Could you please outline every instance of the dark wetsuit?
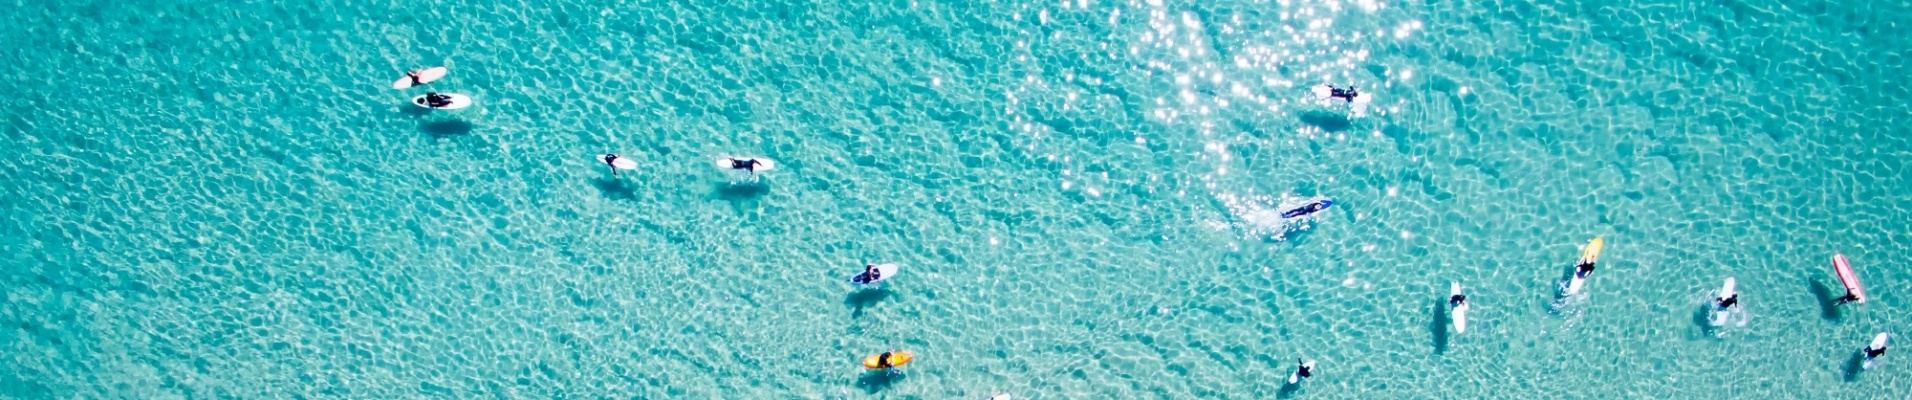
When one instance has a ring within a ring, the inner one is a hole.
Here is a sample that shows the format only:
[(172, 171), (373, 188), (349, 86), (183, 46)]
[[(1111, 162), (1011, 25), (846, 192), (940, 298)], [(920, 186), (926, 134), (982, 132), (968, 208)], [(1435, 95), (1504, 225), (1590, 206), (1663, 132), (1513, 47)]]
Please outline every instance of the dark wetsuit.
[(881, 272), (873, 265), (868, 265), (863, 273), (857, 276), (852, 280), (856, 283), (865, 284), (877, 281), (881, 278)]
[(406, 74), (414, 87), (425, 84), (422, 82), (418, 73), (414, 71), (415, 72), (409, 72)]
[(762, 164), (761, 162), (754, 159), (738, 160), (740, 159), (731, 159), (731, 167), (734, 169), (742, 169), (747, 171), (754, 172), (755, 167)]
[(1858, 301), (1860, 299), (1857, 294), (1848, 291), (1846, 295), (1837, 299), (1836, 300), (1835, 304), (1842, 304), (1850, 302)]
[(886, 352), (879, 355), (878, 360), (878, 366), (882, 368), (891, 368), (895, 367), (891, 364), (890, 358), (892, 353)]
[(1737, 305), (1738, 301), (1737, 294), (1735, 294), (1727, 298), (1718, 300), (1717, 305), (1722, 310), (1730, 308)]
[(1876, 358), (1882, 355), (1886, 352), (1886, 348), (1878, 348), (1876, 349), (1869, 347), (1864, 350), (1864, 352), (1866, 357), (1870, 359), (1871, 358)]
[(1293, 218), (1307, 215), (1321, 211), (1329, 207), (1333, 204), (1331, 200), (1324, 200), (1307, 204), (1298, 208), (1286, 211), (1282, 213), (1282, 218)]
[(1595, 267), (1594, 263), (1584, 263), (1577, 265), (1575, 277), (1583, 279), (1587, 277), (1593, 271)]
[(1297, 375), (1303, 378), (1307, 378), (1311, 377), (1311, 367), (1303, 366), (1298, 367)]
[(453, 104), (450, 96), (438, 94), (439, 93), (432, 92), (425, 95), (424, 100), (426, 105), (433, 108), (441, 108)]
[(1330, 98), (1341, 98), (1347, 101), (1351, 102), (1360, 94), (1353, 88), (1345, 89), (1335, 88), (1330, 86), (1331, 91)]
[(613, 154), (607, 154), (602, 160), (609, 165), (613, 166), (615, 169), (615, 162), (619, 157)]
[(1457, 294), (1450, 297), (1450, 307), (1453, 308), (1459, 307), (1465, 305), (1465, 301), (1466, 295)]

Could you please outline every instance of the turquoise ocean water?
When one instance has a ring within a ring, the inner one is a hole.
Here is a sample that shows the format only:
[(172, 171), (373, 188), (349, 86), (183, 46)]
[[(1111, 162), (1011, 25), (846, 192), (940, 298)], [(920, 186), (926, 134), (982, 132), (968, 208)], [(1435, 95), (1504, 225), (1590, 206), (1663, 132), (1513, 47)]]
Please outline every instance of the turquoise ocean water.
[[(1910, 334), (1912, 195), (1907, 66), (1910, 5), (1895, 1), (1107, 1), (637, 2), (334, 1), (248, 2), (11, 0), (0, 38), (0, 398), (982, 398), (1001, 390), (1023, 398), (1899, 398), (1912, 383), (1912, 355), (1889, 353), (1877, 368), (1855, 373), (1853, 353), (1878, 331)], [(472, 109), (423, 113), (405, 102), (425, 90), (389, 89), (404, 69), (447, 64), (452, 75), (426, 88), (472, 95)], [(1287, 196), (1337, 199), (1309, 228), (1284, 235), (1266, 217)], [(1608, 245), (1583, 298), (1555, 295), (1585, 241), (1599, 235)], [(1725, 277), (1737, 277), (1747, 323), (1710, 326), (1702, 303)], [(1833, 307), (1832, 254), (1849, 256), (1873, 297), (1867, 304)], [(718, 154), (764, 155), (781, 163), (757, 184), (736, 184), (710, 164)], [(1377, 99), (1363, 115), (1306, 100), (1309, 85), (1353, 84)], [(1473, 305), (1468, 331), (1451, 335), (1441, 315), (1449, 281), (1463, 281)], [(876, 260), (903, 265), (883, 291), (854, 292), (842, 279)], [(863, 372), (859, 359), (892, 348), (918, 354), (900, 378)], [(1296, 388), (1282, 385), (1297, 356), (1319, 360), (1318, 377)], [(592, 155), (619, 152), (645, 167), (613, 179)]]

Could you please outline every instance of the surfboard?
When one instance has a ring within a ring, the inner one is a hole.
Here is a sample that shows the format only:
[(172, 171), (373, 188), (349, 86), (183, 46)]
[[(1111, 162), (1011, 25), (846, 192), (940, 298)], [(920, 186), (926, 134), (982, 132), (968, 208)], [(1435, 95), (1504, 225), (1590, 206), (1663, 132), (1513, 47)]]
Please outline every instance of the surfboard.
[[(1880, 349), (1884, 348), (1888, 345), (1889, 339), (1888, 333), (1882, 332), (1874, 337), (1870, 344), (1866, 349)], [(1877, 359), (1874, 357), (1866, 356), (1863, 367), (1866, 368), (1871, 368)]]
[[(638, 168), (638, 163), (632, 159), (620, 156), (609, 164), (614, 168), (621, 170), (634, 170)], [(598, 154), (595, 159), (602, 164), (608, 154)]]
[[(1291, 375), (1287, 382), (1290, 384), (1297, 384), (1302, 378), (1300, 375), (1300, 368), (1297, 368)], [(1310, 369), (1311, 371), (1315, 364), (1315, 361), (1307, 361), (1303, 363), (1302, 362), (1301, 367), (1305, 367)]]
[[(1461, 333), (1465, 331), (1466, 327), (1466, 313), (1468, 306), (1464, 300), (1458, 304), (1454, 304), (1450, 301), (1452, 323), (1457, 333)], [(1453, 296), (1458, 296), (1462, 295), (1462, 286), (1457, 282), (1451, 282), (1451, 300)]]
[(400, 77), (393, 85), (393, 89), (404, 89), (428, 83), (442, 78), (448, 74), (448, 67), (438, 66), (409, 72), (408, 74), (417, 74), (417, 84), (414, 84), (413, 79), (410, 75)]
[(1000, 393), (1002, 394), (997, 394), (991, 397), (989, 400), (1012, 400), (1011, 394), (1005, 393)]
[(1332, 94), (1334, 89), (1329, 85), (1325, 84), (1321, 84), (1312, 87), (1311, 90), (1312, 95), (1317, 99), (1324, 100), (1329, 100), (1333, 99)]
[[(890, 362), (891, 364), (890, 368), (899, 367), (906, 365), (913, 360), (913, 354), (905, 352), (891, 352)], [(881, 365), (880, 360), (881, 354), (877, 354), (866, 357), (863, 361), (863, 365), (869, 369), (886, 369)]]
[(1833, 261), (1837, 275), (1847, 292), (1856, 298), (1855, 302), (1862, 304), (1866, 302), (1866, 296), (1854, 272), (1851, 268), (1846, 258), (1841, 254), (1835, 254)]
[(868, 285), (878, 283), (889, 279), (897, 275), (898, 269), (898, 265), (891, 263), (885, 263), (881, 264), (876, 264), (875, 267), (879, 275), (877, 279), (866, 282), (857, 282), (858, 278), (863, 274), (860, 272), (851, 276), (848, 280), (854, 285)]
[(430, 107), (427, 103), (424, 95), (417, 96), (412, 99), (412, 103), (420, 107), (430, 108), (444, 110), (455, 110), (470, 107), (473, 103), (472, 99), (465, 95), (448, 93), (441, 93), (442, 95), (449, 96), (451, 103), (443, 107)]
[(754, 167), (754, 172), (762, 172), (774, 169), (776, 165), (774, 161), (767, 158), (757, 157), (731, 156), (722, 156), (715, 159), (715, 165), (721, 170), (734, 170), (732, 160), (748, 160), (753, 159), (758, 161), (758, 165)]
[(1725, 324), (1729, 315), (1732, 311), (1731, 308), (1719, 307), (1718, 302), (1731, 297), (1735, 295), (1735, 288), (1736, 282), (1735, 278), (1729, 277), (1725, 281), (1715, 300), (1715, 307), (1714, 324), (1719, 325)]
[(1587, 264), (1593, 264), (1597, 263), (1598, 257), (1603, 248), (1604, 243), (1603, 238), (1597, 237), (1591, 240), (1584, 250), (1582, 256), (1576, 264), (1576, 270), (1574, 275), (1569, 284), (1566, 294), (1571, 295), (1578, 294), (1584, 286), (1585, 278), (1578, 273), (1577, 269), (1578, 265)]

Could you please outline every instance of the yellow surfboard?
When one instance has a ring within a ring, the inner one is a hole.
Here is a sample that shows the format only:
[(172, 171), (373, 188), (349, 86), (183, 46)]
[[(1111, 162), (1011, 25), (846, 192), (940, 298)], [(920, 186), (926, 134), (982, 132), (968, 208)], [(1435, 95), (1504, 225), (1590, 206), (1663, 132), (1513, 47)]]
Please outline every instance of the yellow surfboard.
[(882, 365), (881, 360), (882, 354), (873, 355), (866, 357), (863, 361), (863, 365), (869, 369), (880, 369), (898, 367), (904, 366), (913, 360), (913, 354), (905, 352), (890, 352), (890, 365), (886, 367)]
[(1603, 238), (1597, 237), (1589, 242), (1582, 255), (1578, 264), (1593, 264), (1597, 262), (1599, 255), (1603, 248), (1604, 243)]

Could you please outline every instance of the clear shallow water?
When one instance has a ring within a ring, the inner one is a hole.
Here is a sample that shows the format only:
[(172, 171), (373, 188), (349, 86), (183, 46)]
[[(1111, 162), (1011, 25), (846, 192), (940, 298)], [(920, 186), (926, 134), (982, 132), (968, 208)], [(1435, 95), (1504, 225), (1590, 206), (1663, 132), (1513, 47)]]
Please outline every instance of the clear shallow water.
[[(891, 2), (853, 4), (350, 2), (242, 6), (192, 3), (15, 2), (5, 28), (0, 166), (1, 396), (16, 398), (314, 397), (981, 398), (998, 389), (1029, 398), (1455, 398), (1504, 397), (1889, 398), (1912, 378), (1896, 351), (1875, 369), (1848, 375), (1853, 352), (1876, 331), (1902, 332), (1907, 322), (1908, 135), (1904, 3), (1678, 3)], [(473, 95), (476, 108), (418, 114), (387, 84), (406, 68), (448, 64), (453, 74), (430, 88)], [(1285, 241), (1266, 240), (1255, 216), (1282, 195), (1334, 197), (1339, 205)], [(1609, 244), (1586, 297), (1558, 307), (1554, 293), (1584, 241), (1596, 235)], [(1751, 319), (1746, 327), (1708, 329), (1700, 304), (1725, 276), (1736, 277)], [(1828, 313), (1820, 288), (1837, 287), (1826, 260), (1836, 251), (1852, 258), (1873, 299)], [(1355, 84), (1380, 99), (1359, 119), (1300, 101), (1321, 80)], [(782, 163), (760, 186), (732, 187), (708, 160), (721, 153), (763, 154)], [(1450, 280), (1465, 281), (1473, 306), (1468, 333), (1447, 336), (1438, 313)], [(903, 264), (888, 292), (852, 294), (842, 280), (868, 260)], [(920, 355), (901, 380), (864, 374), (857, 360), (892, 347)], [(613, 180), (589, 157), (610, 150), (642, 161), (646, 170)], [(1298, 355), (1321, 361), (1319, 377), (1292, 391), (1279, 385)]]

